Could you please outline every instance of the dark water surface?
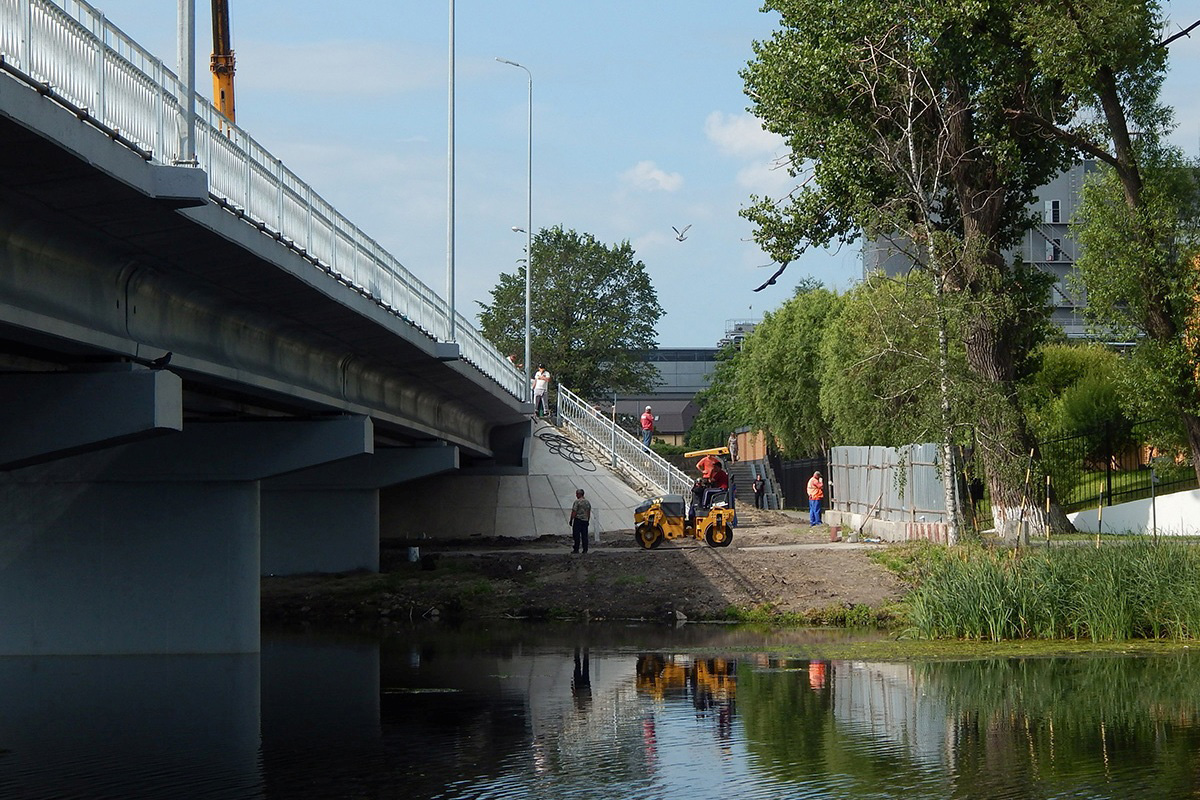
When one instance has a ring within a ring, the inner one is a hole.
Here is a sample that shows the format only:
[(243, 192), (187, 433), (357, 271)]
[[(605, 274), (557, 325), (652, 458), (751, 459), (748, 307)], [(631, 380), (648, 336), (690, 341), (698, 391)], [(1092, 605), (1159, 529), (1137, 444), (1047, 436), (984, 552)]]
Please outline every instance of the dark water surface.
[(843, 634), (822, 631), (770, 635), (731, 627), (551, 627), (516, 624), (471, 631), (429, 627), (382, 638), (264, 631), (262, 656), (0, 658), (0, 797), (24, 800), (86, 798), (412, 798), (740, 798), (1174, 798), (1200, 795), (1200, 662), (1190, 654), (888, 663), (807, 660), (805, 649)]

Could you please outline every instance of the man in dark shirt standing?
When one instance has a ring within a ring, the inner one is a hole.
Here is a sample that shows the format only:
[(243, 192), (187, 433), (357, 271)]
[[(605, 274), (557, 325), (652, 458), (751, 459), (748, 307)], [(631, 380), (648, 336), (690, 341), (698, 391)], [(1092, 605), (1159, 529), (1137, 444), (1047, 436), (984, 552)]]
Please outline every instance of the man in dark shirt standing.
[(752, 486), (756, 508), (764, 508), (765, 481), (760, 474), (756, 474)]
[(579, 553), (582, 546), (582, 553), (586, 554), (588, 550), (588, 533), (591, 511), (590, 502), (584, 498), (585, 493), (583, 489), (576, 489), (576, 499), (573, 504), (570, 515), (570, 520), (572, 528), (573, 546), (572, 553)]

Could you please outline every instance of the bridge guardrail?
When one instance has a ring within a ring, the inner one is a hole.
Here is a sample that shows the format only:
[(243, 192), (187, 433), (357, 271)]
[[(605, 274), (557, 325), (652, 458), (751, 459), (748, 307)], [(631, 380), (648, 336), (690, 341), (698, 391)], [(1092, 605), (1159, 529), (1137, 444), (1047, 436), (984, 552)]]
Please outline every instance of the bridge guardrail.
[[(113, 25), (101, 12), (83, 0), (0, 0), (0, 56), (5, 64), (37, 83), (40, 91), (67, 102), (86, 113), (86, 118), (161, 164), (177, 164), (182, 143), (184, 84), (164, 63)], [(196, 93), (196, 160), (208, 173), (210, 194), (309, 259), (315, 266), (335, 276), (436, 341), (448, 341), (449, 311), (447, 303), (243, 130), (229, 122), (206, 98)], [(519, 400), (530, 395), (525, 375), (494, 348), (461, 314), (456, 313), (456, 339), (464, 359)]]
[(695, 480), (656, 453), (645, 449), (641, 440), (621, 428), (588, 403), (560, 384), (557, 390), (557, 411), (562, 424), (572, 427), (605, 454), (612, 466), (632, 474), (645, 484), (656, 487), (661, 494), (681, 494), (687, 497)]

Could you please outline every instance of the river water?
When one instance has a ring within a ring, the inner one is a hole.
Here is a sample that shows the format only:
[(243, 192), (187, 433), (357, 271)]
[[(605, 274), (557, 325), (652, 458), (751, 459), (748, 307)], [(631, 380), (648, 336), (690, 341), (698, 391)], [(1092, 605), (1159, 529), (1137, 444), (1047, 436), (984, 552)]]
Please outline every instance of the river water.
[(473, 629), (427, 626), (379, 637), (264, 630), (261, 656), (0, 658), (0, 799), (245, 798), (547, 798), (762, 798), (1177, 798), (1200, 794), (1200, 662), (1187, 652), (1170, 655), (881, 662), (809, 659), (814, 646), (854, 634), (828, 631), (769, 633), (724, 626), (546, 626), (516, 624)]

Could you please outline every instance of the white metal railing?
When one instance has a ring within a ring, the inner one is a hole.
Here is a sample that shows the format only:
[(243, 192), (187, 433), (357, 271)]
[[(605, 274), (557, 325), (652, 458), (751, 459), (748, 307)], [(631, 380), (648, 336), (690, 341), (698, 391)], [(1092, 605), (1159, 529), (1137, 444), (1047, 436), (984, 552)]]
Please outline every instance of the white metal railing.
[(576, 430), (603, 453), (611, 466), (630, 473), (646, 484), (655, 487), (662, 494), (679, 494), (688, 496), (695, 480), (656, 453), (645, 449), (640, 439), (623, 430), (601, 412), (560, 384), (557, 393), (557, 409), (561, 424)]
[[(81, 0), (0, 0), (0, 55), (7, 69), (37, 84), (42, 91), (85, 112), (85, 117), (159, 164), (177, 164), (184, 129), (182, 81), (156, 57), (128, 37), (91, 5)], [(229, 123), (204, 96), (196, 94), (196, 148), (197, 165), (207, 171), (211, 195), (310, 260), (317, 267), (339, 278), (436, 341), (447, 341), (449, 310), (445, 301), (241, 129)], [(529, 388), (522, 372), (497, 351), (461, 314), (456, 314), (456, 337), (463, 359), (517, 398), (528, 399)]]

